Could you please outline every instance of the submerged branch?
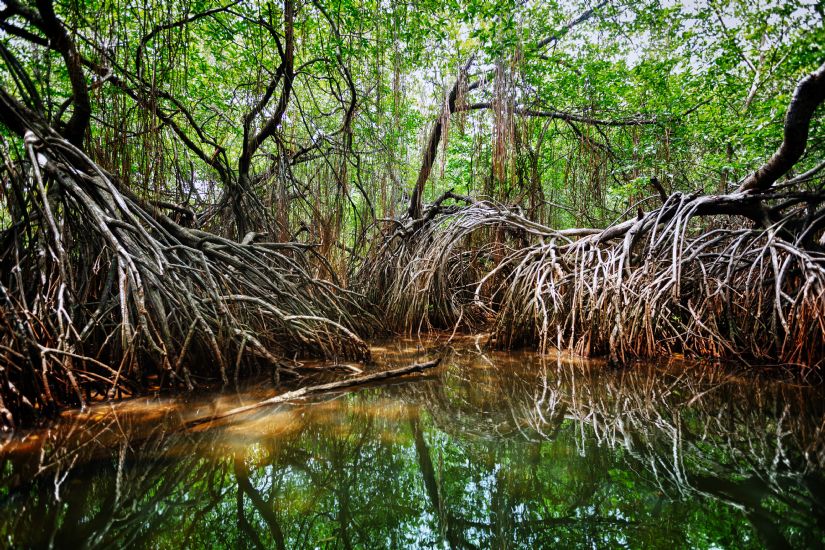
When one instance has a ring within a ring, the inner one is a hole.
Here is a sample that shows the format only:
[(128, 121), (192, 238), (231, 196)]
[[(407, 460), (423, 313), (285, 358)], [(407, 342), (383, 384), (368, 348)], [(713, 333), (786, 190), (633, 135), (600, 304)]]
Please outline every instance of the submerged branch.
[(358, 376), (351, 377), (346, 379), (319, 385), (303, 387), (297, 390), (291, 391), (248, 405), (238, 407), (209, 418), (191, 422), (188, 426), (210, 423), (232, 416), (273, 405), (304, 398), (323, 393), (372, 383), (415, 373), (419, 373), (425, 370), (437, 367), (444, 358), (440, 358), (423, 363), (417, 363), (404, 367)]

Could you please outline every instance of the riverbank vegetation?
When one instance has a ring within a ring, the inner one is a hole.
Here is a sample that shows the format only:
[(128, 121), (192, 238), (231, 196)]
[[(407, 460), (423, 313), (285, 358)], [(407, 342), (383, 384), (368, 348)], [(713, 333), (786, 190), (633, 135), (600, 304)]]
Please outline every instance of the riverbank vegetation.
[(817, 368), (825, 363), (825, 136), (820, 105), (825, 99), (825, 12), (818, 2), (709, 0), (698, 5), (656, 1), (416, 2), (341, 0), (130, 2), (122, 0), (4, 0), (0, 6), (0, 181), (0, 412), (7, 427), (68, 406), (160, 388), (228, 384), (255, 371), (300, 378), (302, 357), (368, 361), (368, 339), (396, 332), (489, 330), (493, 346), (559, 347), (583, 355), (605, 355), (614, 363), (671, 353)]

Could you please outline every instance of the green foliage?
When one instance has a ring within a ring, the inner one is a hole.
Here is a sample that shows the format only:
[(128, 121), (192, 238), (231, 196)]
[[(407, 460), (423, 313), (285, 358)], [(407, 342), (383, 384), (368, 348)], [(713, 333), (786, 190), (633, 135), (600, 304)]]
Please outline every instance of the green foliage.
[[(453, 115), (428, 186), (424, 195), (429, 201), (450, 188), (519, 204), (540, 221), (560, 225), (606, 223), (651, 192), (638, 182), (656, 174), (668, 190), (729, 187), (766, 159), (780, 142), (784, 111), (795, 82), (822, 62), (825, 28), (821, 6), (802, 0), (780, 1), (709, 0), (705, 2), (515, 2), (511, 0), (427, 1), (412, 4), (395, 0), (322, 0), (296, 4), (294, 88), (276, 138), (267, 140), (253, 162), (260, 184), (254, 191), (272, 212), (285, 210), (290, 235), (301, 225), (332, 227), (332, 234), (351, 246), (374, 220), (404, 211), (421, 162), (421, 147), (461, 66), (473, 55), (466, 104), (491, 102), (512, 110), (554, 111), (607, 122), (639, 118), (655, 124), (616, 126), (511, 113), (503, 118), (484, 108)], [(226, 183), (202, 158), (223, 155), (233, 170), (243, 147), (243, 121), (278, 69), (284, 34), (282, 3), (244, 2), (199, 18), (194, 15), (226, 5), (209, 0), (131, 2), (124, 0), (63, 1), (56, 6), (86, 58), (107, 68), (134, 88), (140, 77), (152, 86), (143, 104), (110, 82), (92, 88), (94, 119), (88, 144), (97, 160), (143, 193), (200, 206), (218, 201)], [(0, 35), (31, 75), (52, 117), (72, 94), (60, 55), (7, 35)], [(822, 124), (814, 123), (810, 149), (798, 170), (809, 168), (821, 159), (825, 134)], [(196, 154), (158, 113), (165, 113), (204, 155)], [(291, 164), (288, 176), (269, 177), (279, 162)], [(504, 177), (492, 175), (492, 164), (503, 157)], [(1, 70), (0, 85), (14, 89), (9, 72)], [(511, 85), (502, 92), (495, 80), (506, 77)], [(278, 91), (263, 114), (273, 111)]]

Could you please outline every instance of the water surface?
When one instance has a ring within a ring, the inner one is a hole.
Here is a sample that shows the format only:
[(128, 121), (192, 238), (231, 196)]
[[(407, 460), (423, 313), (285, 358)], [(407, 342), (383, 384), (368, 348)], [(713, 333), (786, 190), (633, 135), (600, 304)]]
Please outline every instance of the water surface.
[[(0, 451), (0, 545), (12, 547), (262, 548), (678, 548), (821, 547), (825, 541), (825, 406), (821, 387), (672, 360), (617, 370), (598, 363), (519, 353), (482, 353), (471, 340), (463, 340), (430, 374), (273, 407), (193, 427), (184, 424), (278, 392), (262, 382), (234, 392), (194, 398), (157, 398), (98, 405), (83, 413), (67, 413), (55, 425), (9, 438)], [(400, 341), (374, 350), (381, 366), (405, 365), (433, 354), (433, 342)]]

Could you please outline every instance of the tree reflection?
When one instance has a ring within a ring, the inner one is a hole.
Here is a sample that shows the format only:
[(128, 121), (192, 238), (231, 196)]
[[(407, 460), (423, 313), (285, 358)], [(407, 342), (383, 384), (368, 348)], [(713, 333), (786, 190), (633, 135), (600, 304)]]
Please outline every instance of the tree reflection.
[(224, 424), (182, 430), (195, 405), (176, 402), (97, 409), (7, 444), (2, 457), (0, 537), (14, 547), (161, 547), (320, 548), (432, 547), (472, 548), (645, 546), (815, 546), (823, 544), (824, 410), (816, 388), (681, 365), (640, 365), (620, 372), (597, 365), (543, 359), (531, 354), (465, 354), (456, 355), (437, 377), (332, 396), (326, 401), (259, 411)]

